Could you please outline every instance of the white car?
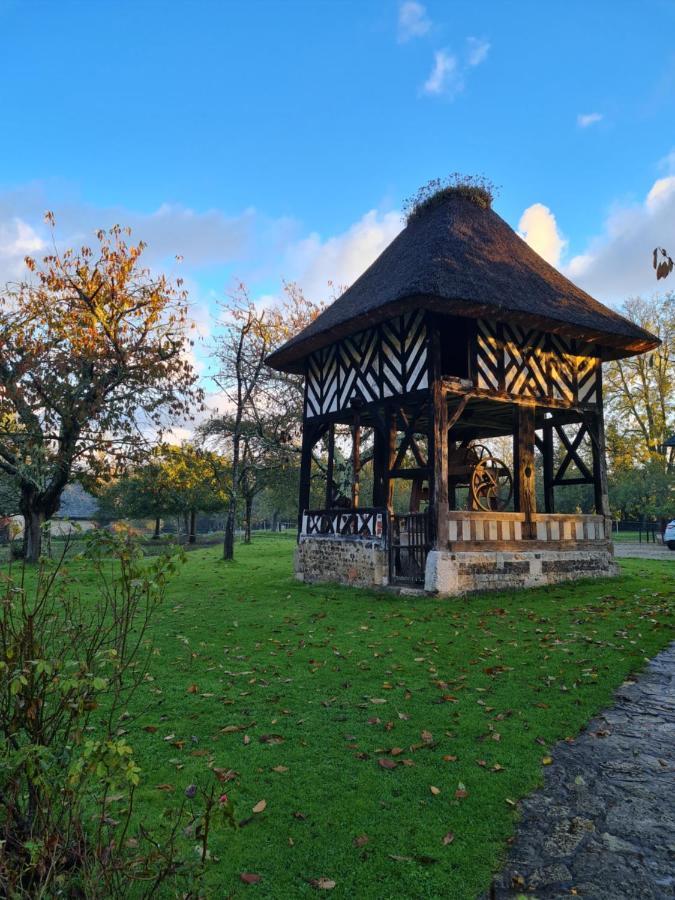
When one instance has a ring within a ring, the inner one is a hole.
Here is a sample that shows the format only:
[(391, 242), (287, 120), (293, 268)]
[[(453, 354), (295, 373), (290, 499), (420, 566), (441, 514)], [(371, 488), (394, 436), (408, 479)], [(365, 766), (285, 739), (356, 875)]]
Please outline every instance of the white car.
[(665, 529), (663, 536), (663, 543), (667, 545), (670, 550), (675, 550), (675, 519), (668, 523)]

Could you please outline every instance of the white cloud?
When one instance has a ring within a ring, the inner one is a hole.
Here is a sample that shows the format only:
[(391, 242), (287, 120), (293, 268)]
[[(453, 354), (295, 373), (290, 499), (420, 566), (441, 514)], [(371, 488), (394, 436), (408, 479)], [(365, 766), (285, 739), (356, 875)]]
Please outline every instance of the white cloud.
[(375, 210), (371, 210), (344, 232), (324, 240), (315, 232), (291, 247), (287, 255), (288, 277), (298, 282), (308, 298), (313, 300), (328, 299), (332, 293), (339, 293), (343, 288), (352, 284), (379, 255), (400, 231), (403, 226), (399, 212), (380, 213)]
[(601, 121), (604, 117), (603, 114), (596, 112), (591, 113), (577, 115), (577, 125), (581, 128), (586, 128)]
[(434, 65), (430, 74), (422, 88), (423, 93), (433, 95), (446, 94), (453, 97), (462, 90), (464, 85), (458, 66), (457, 58), (443, 49), (434, 53)]
[(479, 39), (474, 37), (467, 38), (468, 58), (468, 66), (475, 66), (480, 65), (486, 59), (491, 46), (489, 42), (483, 39)]
[(491, 45), (487, 40), (469, 37), (466, 42), (466, 52), (461, 63), (456, 55), (445, 49), (438, 50), (434, 54), (434, 64), (431, 72), (421, 89), (422, 94), (438, 96), (442, 95), (452, 99), (464, 89), (466, 76), (469, 70), (483, 63), (487, 57)]
[(591, 241), (585, 250), (571, 260), (565, 271), (580, 286), (602, 301), (618, 302), (632, 295), (654, 293), (662, 284), (657, 284), (652, 266), (652, 251), (657, 246), (665, 246), (672, 253), (675, 248), (675, 174), (654, 181), (643, 202), (627, 206), (616, 206), (606, 219), (602, 233)]
[(407, 0), (400, 4), (398, 18), (398, 39), (401, 44), (411, 39), (422, 36), (428, 33), (431, 27), (431, 21), (427, 15), (426, 8), (421, 4), (412, 0)]
[(5, 221), (0, 220), (0, 276), (3, 282), (20, 279), (26, 271), (24, 261), (25, 256), (38, 253), (44, 249), (46, 245), (44, 241), (31, 225), (17, 215)]
[(559, 231), (555, 217), (548, 207), (540, 203), (536, 203), (524, 210), (518, 225), (519, 234), (528, 244), (536, 252), (552, 265), (558, 267), (560, 263), (561, 256), (568, 243)]

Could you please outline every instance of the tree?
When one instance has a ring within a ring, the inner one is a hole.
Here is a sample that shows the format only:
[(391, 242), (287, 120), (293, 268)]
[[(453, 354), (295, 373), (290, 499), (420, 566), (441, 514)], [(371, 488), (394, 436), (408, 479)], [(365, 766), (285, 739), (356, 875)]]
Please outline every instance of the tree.
[[(17, 429), (0, 434), (0, 470), (12, 477), (20, 490), (20, 508), (25, 520), (24, 553), (33, 562), (40, 554), (42, 524), (57, 510), (61, 493), (74, 472), (88, 470), (97, 474), (115, 461), (136, 459), (147, 450), (153, 433), (161, 433), (166, 422), (188, 415), (202, 403), (202, 392), (195, 387), (196, 376), (185, 352), (187, 319), (186, 294), (179, 279), (174, 285), (163, 275), (154, 275), (140, 263), (145, 244), (127, 245), (125, 238), (131, 233), (117, 226), (97, 232), (97, 251), (85, 246), (78, 250), (54, 251), (39, 264), (32, 258), (25, 259), (33, 279), (5, 288), (0, 307), (0, 414), (14, 417)], [(53, 227), (53, 216), (46, 215)]]
[(632, 454), (632, 462), (648, 460), (653, 453), (660, 456), (665, 466), (666, 451), (665, 442), (675, 429), (675, 295), (670, 294), (665, 297), (656, 295), (648, 299), (638, 297), (627, 300), (621, 310), (627, 318), (656, 335), (662, 343), (652, 352), (609, 362), (605, 368), (604, 394), (607, 419), (608, 447), (625, 456), (627, 451)]
[(662, 457), (653, 455), (643, 464), (619, 468), (610, 476), (609, 485), (612, 506), (621, 512), (622, 517), (651, 518), (666, 518), (672, 516), (675, 499), (675, 478), (673, 474), (664, 470)]
[(228, 409), (226, 415), (212, 417), (200, 431), (206, 440), (216, 440), (230, 458), (232, 486), (226, 521), (223, 558), (230, 561), (234, 554), (234, 533), (240, 496), (244, 497), (249, 525), (253, 498), (259, 489), (258, 473), (263, 469), (277, 469), (286, 455), (298, 449), (302, 418), (302, 377), (274, 372), (264, 364), (268, 354), (312, 321), (322, 308), (308, 301), (295, 285), (284, 284), (285, 298), (279, 306), (260, 310), (251, 299), (245, 285), (241, 284), (221, 307), (220, 331), (213, 351), (219, 367), (213, 379), (224, 395)]
[(215, 512), (226, 507), (229, 497), (229, 468), (224, 459), (217, 454), (186, 443), (180, 446), (163, 445), (154, 449), (150, 458), (142, 465), (125, 474), (105, 488), (100, 495), (104, 512), (110, 517), (144, 518), (150, 516), (155, 519), (154, 539), (160, 538), (160, 517), (175, 515), (186, 518), (189, 543), (196, 541), (196, 512)]

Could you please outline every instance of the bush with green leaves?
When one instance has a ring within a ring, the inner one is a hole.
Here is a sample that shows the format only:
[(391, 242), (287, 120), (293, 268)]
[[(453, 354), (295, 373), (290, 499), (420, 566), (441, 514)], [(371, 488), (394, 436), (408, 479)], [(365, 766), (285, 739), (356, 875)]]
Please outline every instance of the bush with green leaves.
[[(191, 788), (178, 809), (167, 809), (160, 832), (148, 830), (134, 815), (134, 793), (141, 777), (131, 742), (136, 717), (128, 713), (130, 702), (147, 678), (153, 649), (148, 629), (153, 614), (163, 600), (167, 583), (181, 561), (180, 554), (165, 554), (149, 560), (129, 537), (99, 532), (87, 539), (85, 552), (96, 578), (95, 600), (82, 600), (77, 584), (68, 576), (64, 552), (58, 562), (42, 561), (37, 572), (8, 570), (0, 603), (0, 895), (10, 897), (127, 897), (136, 889), (141, 896), (150, 896), (171, 880), (184, 896), (195, 896), (206, 859), (209, 829), (218, 820), (234, 825), (233, 805), (225, 795), (216, 798), (216, 789)], [(197, 858), (182, 859), (178, 848), (186, 823), (203, 843)]]

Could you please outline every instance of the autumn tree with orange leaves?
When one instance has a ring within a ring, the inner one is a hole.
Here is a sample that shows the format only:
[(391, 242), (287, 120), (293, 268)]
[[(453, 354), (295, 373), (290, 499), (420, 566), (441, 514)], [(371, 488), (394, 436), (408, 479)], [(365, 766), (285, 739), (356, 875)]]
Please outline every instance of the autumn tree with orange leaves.
[[(0, 431), (0, 470), (14, 480), (20, 492), (20, 507), (24, 520), (24, 556), (34, 562), (40, 555), (42, 526), (57, 511), (63, 488), (76, 473), (99, 474), (123, 461), (141, 458), (157, 435), (176, 420), (188, 416), (203, 403), (187, 353), (187, 298), (180, 281), (173, 283), (163, 275), (154, 275), (141, 262), (145, 243), (127, 243), (130, 232), (118, 226), (96, 233), (97, 246), (59, 252), (56, 248), (40, 262), (27, 257), (30, 279), (5, 288), (0, 297), (0, 421), (12, 423)], [(47, 221), (54, 226), (53, 215), (47, 214)]]

